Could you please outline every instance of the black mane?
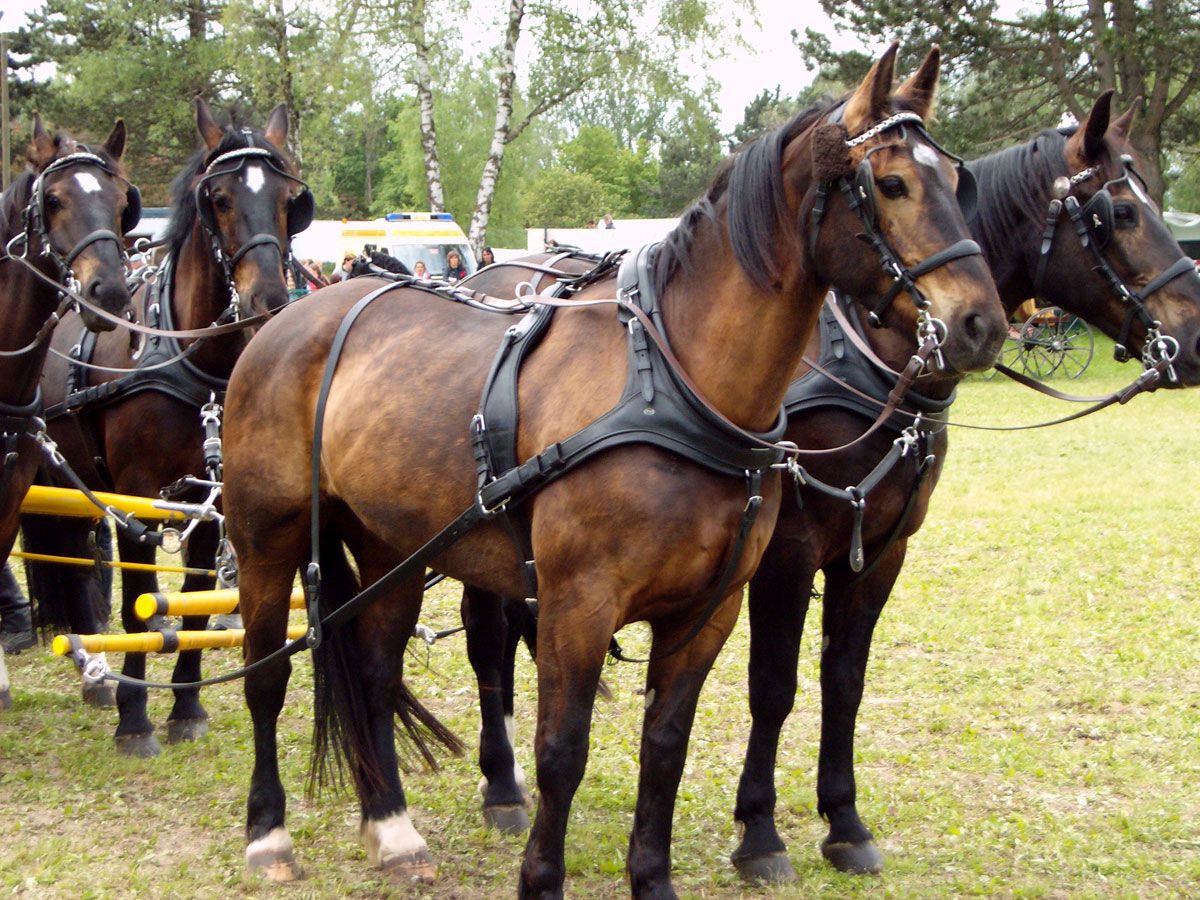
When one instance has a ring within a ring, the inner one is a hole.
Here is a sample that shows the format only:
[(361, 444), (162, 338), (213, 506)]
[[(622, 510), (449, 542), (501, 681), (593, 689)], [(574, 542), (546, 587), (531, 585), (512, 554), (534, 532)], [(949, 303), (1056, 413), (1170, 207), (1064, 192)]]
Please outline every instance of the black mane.
[(295, 167), (260, 132), (234, 128), (227, 126), (219, 143), (215, 149), (202, 148), (189, 159), (182, 170), (173, 180), (170, 187), (172, 213), (163, 239), (169, 253), (178, 253), (194, 228), (198, 215), (193, 183), (218, 156), (234, 150), (252, 147), (269, 150), (273, 164), (285, 172), (293, 172)]
[[(1043, 225), (1052, 196), (1052, 184), (1057, 177), (1074, 175), (1068, 169), (1063, 150), (1067, 141), (1078, 129), (1071, 127), (1042, 131), (1030, 141), (998, 151), (967, 163), (968, 168), (977, 179), (981, 201), (972, 228), (986, 248), (1000, 248), (1010, 245), (1013, 234), (1028, 233), (1030, 222)], [(1004, 203), (988, 202), (988, 198), (1006, 198)], [(1106, 158), (1101, 163), (1106, 169), (1114, 161)]]

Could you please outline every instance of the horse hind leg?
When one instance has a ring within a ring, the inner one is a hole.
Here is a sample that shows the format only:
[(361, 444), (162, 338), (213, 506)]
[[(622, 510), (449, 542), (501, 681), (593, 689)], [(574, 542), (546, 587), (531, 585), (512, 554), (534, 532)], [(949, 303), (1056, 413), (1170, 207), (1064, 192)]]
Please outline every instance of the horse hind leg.
[(523, 598), (510, 601), (488, 592), (466, 586), (463, 593), (462, 614), (466, 636), (467, 653), (478, 683), (481, 721), (479, 760), (481, 774), (480, 789), (483, 796), (483, 817), (487, 826), (508, 834), (525, 833), (529, 827), (524, 772), (516, 761), (512, 743), (515, 726), (513, 716), (513, 673), (516, 651), (522, 632), (523, 621), (513, 619), (528, 611)]

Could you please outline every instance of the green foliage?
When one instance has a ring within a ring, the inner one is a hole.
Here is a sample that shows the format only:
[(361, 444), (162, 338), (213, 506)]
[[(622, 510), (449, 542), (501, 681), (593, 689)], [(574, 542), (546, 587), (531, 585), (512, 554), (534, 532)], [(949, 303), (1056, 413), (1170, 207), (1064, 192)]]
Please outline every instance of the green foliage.
[(525, 199), (525, 213), (527, 226), (536, 226), (573, 228), (585, 226), (589, 220), (596, 220), (607, 211), (608, 193), (605, 185), (589, 172), (578, 172), (557, 168), (551, 168), (538, 173), (529, 186)]

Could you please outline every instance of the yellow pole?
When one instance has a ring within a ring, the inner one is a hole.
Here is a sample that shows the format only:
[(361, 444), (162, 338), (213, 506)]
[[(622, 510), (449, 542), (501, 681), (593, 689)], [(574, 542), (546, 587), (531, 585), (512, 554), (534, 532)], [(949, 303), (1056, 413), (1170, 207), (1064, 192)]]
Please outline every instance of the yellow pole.
[[(56, 635), (52, 644), (53, 653), (60, 656), (68, 655), (71, 650), (71, 637), (76, 638), (87, 653), (114, 652), (126, 652), (155, 653), (161, 651), (164, 643), (163, 632), (152, 631), (132, 634), (106, 634), (70, 636)], [(237, 647), (242, 645), (245, 633), (242, 628), (216, 631), (179, 631), (174, 633), (178, 640), (178, 650), (198, 650), (222, 647)], [(302, 625), (288, 626), (287, 638), (293, 640), (304, 635), (307, 629)]]
[[(206, 575), (210, 577), (216, 577), (216, 570), (210, 570), (177, 566), (169, 566), (101, 560), (100, 564), (109, 567), (142, 571), (151, 571), (172, 573)], [(95, 566), (97, 561), (93, 559), (74, 558), (20, 551), (13, 551), (9, 556), (34, 561), (83, 566)]]
[[(155, 592), (141, 594), (135, 601), (135, 612), (142, 619), (148, 619), (157, 614), (174, 616), (211, 615), (233, 612), (238, 602), (238, 591), (234, 589), (204, 591), (163, 593)], [(302, 589), (296, 587), (290, 596), (290, 609), (304, 609), (304, 594)]]
[[(88, 518), (99, 518), (105, 514), (103, 509), (95, 505), (77, 490), (36, 485), (30, 488), (21, 506), (21, 513), (53, 515)], [(152, 498), (97, 492), (97, 498), (116, 509), (130, 513), (142, 519), (188, 520), (183, 512), (156, 508)]]

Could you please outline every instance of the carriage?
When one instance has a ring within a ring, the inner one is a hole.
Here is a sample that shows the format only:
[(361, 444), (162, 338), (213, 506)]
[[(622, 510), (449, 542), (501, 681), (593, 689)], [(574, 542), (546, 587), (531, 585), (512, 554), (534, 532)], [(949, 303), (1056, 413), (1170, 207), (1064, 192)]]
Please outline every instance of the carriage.
[[(1023, 323), (1011, 323), (999, 362), (1012, 370), (1023, 372), (1038, 379), (1045, 379), (1055, 375), (1076, 379), (1088, 368), (1094, 353), (1095, 338), (1091, 327), (1081, 318), (1056, 306), (1036, 309)], [(995, 377), (994, 368), (987, 377)]]

